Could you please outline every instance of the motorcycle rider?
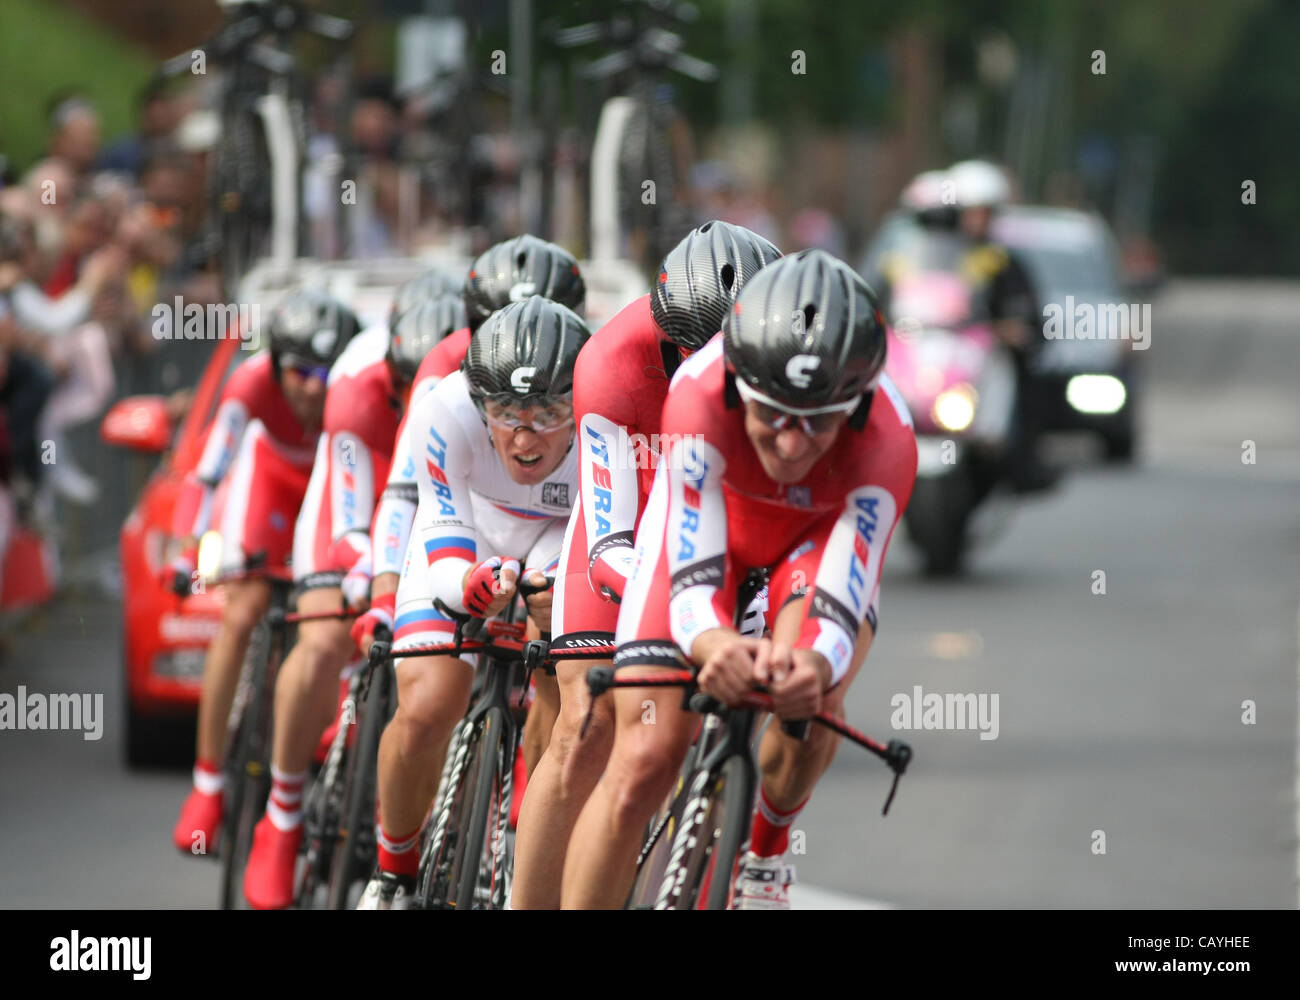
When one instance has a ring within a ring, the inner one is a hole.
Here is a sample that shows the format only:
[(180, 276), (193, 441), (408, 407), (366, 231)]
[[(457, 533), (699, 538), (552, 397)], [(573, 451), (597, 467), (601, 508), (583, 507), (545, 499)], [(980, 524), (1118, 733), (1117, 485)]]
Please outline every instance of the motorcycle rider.
[(1029, 271), (1014, 252), (991, 236), (992, 221), (1000, 208), (1011, 200), (1011, 187), (1002, 169), (984, 160), (966, 160), (953, 165), (946, 171), (925, 171), (910, 183), (899, 202), (912, 213), (922, 229), (922, 238), (884, 254), (868, 277), (892, 322), (900, 320), (892, 311), (892, 290), (907, 269), (920, 266), (957, 272), (971, 288), (972, 321), (987, 320), (1011, 354), (1016, 372), (1017, 400), (1011, 446), (1010, 478), (1013, 488), (1022, 493), (1045, 489), (1055, 481), (1055, 474), (1039, 459), (1038, 446), (1043, 410), (1038, 383), (1032, 375), (1032, 361), (1043, 341), (1041, 317)]

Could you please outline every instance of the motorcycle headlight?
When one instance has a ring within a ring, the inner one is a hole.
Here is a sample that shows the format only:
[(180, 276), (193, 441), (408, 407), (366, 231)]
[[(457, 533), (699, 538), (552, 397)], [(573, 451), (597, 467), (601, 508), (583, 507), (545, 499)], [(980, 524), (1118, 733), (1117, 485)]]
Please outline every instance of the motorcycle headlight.
[(949, 431), (958, 432), (965, 430), (973, 422), (978, 393), (970, 386), (964, 383), (950, 388), (939, 394), (932, 408), (932, 415), (937, 424)]

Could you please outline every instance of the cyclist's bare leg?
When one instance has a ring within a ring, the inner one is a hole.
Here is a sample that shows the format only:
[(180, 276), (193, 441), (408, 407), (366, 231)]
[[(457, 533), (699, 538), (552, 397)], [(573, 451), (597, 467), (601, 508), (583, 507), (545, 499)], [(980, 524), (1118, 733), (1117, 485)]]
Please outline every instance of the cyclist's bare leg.
[[(300, 623), (297, 641), (280, 668), (276, 686), (273, 765), (283, 772), (295, 775), (306, 771), (323, 732), (337, 712), (339, 676), (353, 654), (354, 647), (349, 632), (351, 619), (325, 619)], [(300, 613), (309, 614), (339, 611), (343, 604), (339, 588), (320, 588), (304, 592), (299, 598), (297, 608)]]
[[(770, 805), (783, 812), (793, 810), (808, 798), (821, 776), (830, 766), (842, 738), (822, 726), (812, 725), (807, 741), (796, 741), (785, 734), (778, 725), (769, 725), (760, 743), (759, 756), (763, 791)], [(848, 690), (861, 668), (872, 644), (874, 633), (870, 624), (865, 621), (859, 631), (849, 670), (838, 686), (823, 697), (823, 710), (840, 718), (844, 717), (843, 704)], [(803, 599), (789, 602), (780, 610), (773, 632), (773, 640), (791, 642), (799, 633), (803, 612)]]
[(579, 734), (591, 700), (586, 683), (587, 670), (596, 665), (610, 666), (610, 662), (562, 661), (555, 666), (561, 702), (548, 747), (531, 776), (519, 819), (515, 845), (516, 871), (511, 903), (512, 909), (554, 909), (560, 907), (561, 881), (569, 839), (579, 814), (599, 779), (613, 743), (613, 706), (608, 698), (597, 699), (589, 731), (583, 739)]
[(382, 829), (396, 836), (419, 830), (435, 796), (451, 731), (467, 712), (474, 671), (468, 663), (453, 657), (410, 657), (396, 661), (398, 709), (381, 736), (378, 759), (378, 793)]
[(231, 582), (225, 586), (225, 603), (220, 629), (210, 644), (205, 661), (199, 709), (196, 746), (197, 759), (220, 763), (224, 758), (227, 733), (227, 724), (251, 634), (268, 610), (271, 597), (271, 585), (265, 580), (250, 579)]
[[(698, 719), (681, 708), (681, 692), (677, 689), (631, 689), (615, 689), (615, 735), (608, 765), (580, 814), (569, 842), (577, 848), (568, 853), (563, 876), (562, 907), (566, 909), (614, 909), (622, 906), (635, 879), (636, 854), (642, 843), (645, 825), (670, 789), (696, 731)], [(629, 667), (619, 671), (620, 679), (636, 676)], [(645, 673), (660, 672), (662, 668), (646, 667)]]
[(534, 674), (534, 699), (528, 710), (521, 736), (521, 744), (530, 782), (533, 774), (548, 745), (555, 722), (560, 710), (560, 689), (555, 678), (539, 671)]

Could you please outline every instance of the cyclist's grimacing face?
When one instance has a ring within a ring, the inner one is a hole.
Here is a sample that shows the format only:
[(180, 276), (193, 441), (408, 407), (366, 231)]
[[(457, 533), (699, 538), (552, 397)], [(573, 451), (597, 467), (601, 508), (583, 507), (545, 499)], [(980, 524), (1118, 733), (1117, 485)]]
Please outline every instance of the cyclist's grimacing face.
[(542, 482), (561, 464), (572, 442), (575, 428), (571, 408), (531, 407), (524, 409), (499, 407), (489, 400), (485, 409), (488, 429), (494, 448), (510, 476), (516, 483), (532, 485)]
[(786, 484), (800, 482), (809, 474), (814, 466), (833, 445), (849, 414), (835, 414), (829, 429), (813, 435), (808, 434), (794, 421), (779, 430), (760, 418), (761, 405), (746, 401), (744, 423), (745, 431), (767, 475), (776, 482)]

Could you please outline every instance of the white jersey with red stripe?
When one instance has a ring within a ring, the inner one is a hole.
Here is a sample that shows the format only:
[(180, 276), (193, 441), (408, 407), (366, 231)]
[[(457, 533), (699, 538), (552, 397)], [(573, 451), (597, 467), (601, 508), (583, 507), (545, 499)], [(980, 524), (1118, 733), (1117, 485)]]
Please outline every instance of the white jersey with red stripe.
[(536, 567), (554, 573), (564, 530), (578, 490), (578, 449), (571, 446), (558, 467), (541, 484), (521, 484), (512, 479), (494, 447), (482, 415), (469, 396), (464, 376), (458, 371), (447, 377), (411, 409), (408, 422), (419, 500), (409, 552), (399, 588), (399, 626), (402, 606), (420, 600), (428, 608), (436, 597), (457, 611), (463, 611), (461, 582), (465, 571), (490, 556), (523, 558), (546, 533), (555, 537), (554, 558)]
[(782, 484), (767, 476), (744, 429), (744, 408), (736, 402), (728, 406), (723, 345), (720, 335), (680, 366), (673, 380), (663, 414), (662, 439), (667, 443), (637, 537), (638, 564), (625, 594), (618, 625), (618, 643), (669, 638), (686, 653), (703, 632), (731, 625), (739, 577), (750, 568), (776, 569), (800, 559), (813, 560), (806, 583), (783, 581), (773, 583), (774, 608), (805, 586), (810, 590), (797, 647), (814, 649), (826, 656), (836, 683), (848, 671), (857, 633), (867, 616), (890, 538), (912, 493), (917, 461), (911, 418), (888, 377), (883, 375), (862, 428), (843, 427), (833, 445), (800, 483)]

